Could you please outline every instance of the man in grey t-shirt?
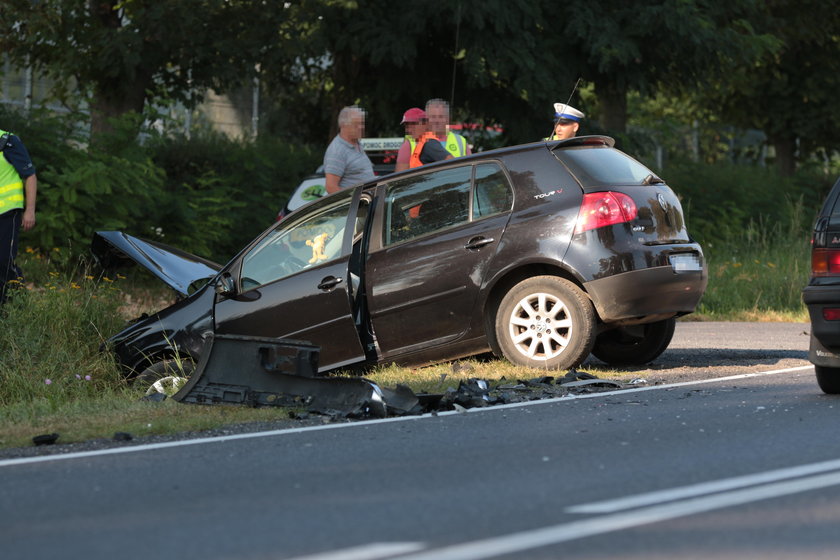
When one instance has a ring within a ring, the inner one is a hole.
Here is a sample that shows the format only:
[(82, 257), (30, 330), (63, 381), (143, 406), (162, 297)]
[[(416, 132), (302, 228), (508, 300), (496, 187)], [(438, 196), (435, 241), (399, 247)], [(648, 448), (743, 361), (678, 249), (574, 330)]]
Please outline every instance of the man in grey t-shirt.
[(339, 133), (328, 146), (324, 156), (325, 185), (327, 193), (333, 193), (343, 188), (373, 179), (374, 175), (372, 163), (361, 147), (359, 140), (364, 135), (365, 112), (362, 108), (355, 106), (343, 107), (338, 117)]

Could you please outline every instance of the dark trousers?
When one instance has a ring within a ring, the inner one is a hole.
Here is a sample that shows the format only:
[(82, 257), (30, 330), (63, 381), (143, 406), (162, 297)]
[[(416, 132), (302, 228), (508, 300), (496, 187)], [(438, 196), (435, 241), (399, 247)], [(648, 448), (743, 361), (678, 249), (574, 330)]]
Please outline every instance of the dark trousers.
[(12, 280), (22, 279), (22, 271), (15, 263), (15, 259), (17, 255), (19, 234), (22, 218), (22, 210), (16, 209), (4, 213), (0, 215), (0, 304), (6, 301), (6, 291), (8, 286), (8, 282)]

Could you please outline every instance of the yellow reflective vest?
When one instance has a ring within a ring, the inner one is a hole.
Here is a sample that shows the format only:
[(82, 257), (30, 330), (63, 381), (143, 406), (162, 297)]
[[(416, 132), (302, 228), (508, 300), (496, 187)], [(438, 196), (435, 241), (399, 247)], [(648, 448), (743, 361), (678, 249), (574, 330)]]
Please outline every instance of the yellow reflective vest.
[[(460, 157), (466, 155), (466, 150), (467, 144), (465, 138), (458, 134), (448, 131), (446, 141), (443, 145), (447, 152), (448, 152), (454, 157)], [(409, 135), (406, 135), (406, 140), (408, 140), (410, 145), (411, 153), (414, 153), (416, 142), (414, 138)]]
[[(0, 157), (0, 215), (10, 210), (24, 208), (24, 195), (23, 182), (16, 169), (7, 161), (5, 157)], [(0, 139), (10, 133), (0, 129)], [(5, 146), (5, 138), (0, 149)]]

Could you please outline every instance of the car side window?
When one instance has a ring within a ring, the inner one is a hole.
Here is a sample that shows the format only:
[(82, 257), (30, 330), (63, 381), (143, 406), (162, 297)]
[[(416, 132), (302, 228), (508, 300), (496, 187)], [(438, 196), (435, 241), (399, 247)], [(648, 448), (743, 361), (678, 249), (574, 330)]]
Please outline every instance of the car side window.
[(292, 218), (282, 222), (247, 253), (243, 259), (240, 275), (242, 290), (249, 290), (281, 279), (303, 270), (332, 260), (341, 256), (342, 243), (350, 209), (351, 189), (343, 196), (338, 196), (333, 203), (322, 207), (296, 219)]
[(385, 205), (385, 246), (468, 222), (470, 218), (470, 193), (472, 166), (465, 166), (456, 168), (431, 172), (392, 182), (387, 186)]
[(474, 180), (473, 213), (473, 220), (511, 210), (513, 199), (511, 188), (506, 176), (499, 165), (495, 163), (487, 163), (475, 165)]

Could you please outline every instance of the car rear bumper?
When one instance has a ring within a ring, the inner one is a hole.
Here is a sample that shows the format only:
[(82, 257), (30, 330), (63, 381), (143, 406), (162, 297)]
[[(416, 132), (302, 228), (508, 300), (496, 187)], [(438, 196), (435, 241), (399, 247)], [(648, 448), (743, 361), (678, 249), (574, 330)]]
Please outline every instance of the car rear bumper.
[(706, 268), (696, 271), (676, 272), (670, 265), (637, 270), (614, 275), (583, 284), (592, 300), (601, 319), (608, 323), (621, 322), (625, 323), (649, 317), (665, 318), (676, 315), (683, 315), (694, 311), (706, 287), (708, 279)]
[(807, 286), (803, 291), (803, 301), (808, 309), (811, 322), (811, 342), (809, 354), (809, 358), (815, 365), (835, 367), (840, 366), (840, 321), (831, 321), (824, 318), (823, 311), (827, 308), (840, 308), (840, 286)]

